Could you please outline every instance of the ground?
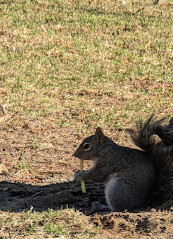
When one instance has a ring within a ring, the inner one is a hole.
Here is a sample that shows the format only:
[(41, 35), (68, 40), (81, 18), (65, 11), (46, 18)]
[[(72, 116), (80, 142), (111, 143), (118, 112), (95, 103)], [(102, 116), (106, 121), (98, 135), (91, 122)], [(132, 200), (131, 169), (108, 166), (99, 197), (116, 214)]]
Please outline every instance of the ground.
[[(173, 203), (171, 199), (162, 205), (155, 205), (130, 212), (114, 212), (105, 213), (97, 211), (93, 206), (93, 202), (105, 203), (103, 185), (86, 184), (87, 194), (82, 194), (80, 187), (74, 187), (73, 179), (75, 171), (80, 169), (80, 161), (72, 156), (83, 138), (94, 133), (96, 127), (100, 126), (105, 134), (121, 145), (135, 147), (126, 130), (133, 127), (139, 119), (145, 119), (155, 111), (157, 117), (169, 116), (167, 120), (171, 117), (173, 105), (172, 101), (173, 95), (172, 77), (173, 61), (172, 48), (173, 50), (172, 32), (173, 6), (171, 1), (164, 1), (163, 5), (150, 0), (143, 2), (137, 0), (133, 1), (95, 0), (91, 1), (81, 0), (43, 0), (16, 0), (12, 1), (0, 1), (0, 138), (0, 238), (161, 238), (173, 238)], [(86, 169), (91, 167), (91, 162), (84, 163)]]
[[(73, 187), (73, 175), (75, 171), (79, 169), (79, 161), (71, 156), (81, 138), (78, 134), (72, 134), (69, 130), (54, 128), (50, 125), (46, 128), (39, 126), (31, 121), (22, 118), (22, 123), (16, 127), (12, 128), (7, 122), (1, 129), (1, 152), (0, 156), (1, 160), (0, 205), (1, 212), (0, 217), (4, 218), (5, 211), (9, 211), (14, 218), (23, 211), (39, 212), (43, 213), (49, 210), (57, 210), (58, 208), (62, 210), (67, 210), (67, 206), (83, 213), (78, 215), (83, 221), (84, 214), (89, 222), (99, 228), (96, 238), (153, 238), (172, 238), (173, 234), (173, 214), (172, 201), (165, 202), (165, 204), (159, 206), (144, 208), (132, 212), (110, 213), (106, 213), (93, 210), (92, 203), (95, 202), (105, 203), (103, 186), (90, 183), (86, 183), (87, 193), (82, 195), (81, 187)], [(20, 238), (20, 233), (11, 228), (2, 224), (1, 227), (1, 236), (14, 235), (14, 238)], [(125, 140), (131, 145), (130, 139), (127, 139), (125, 132), (120, 139)], [(33, 139), (39, 140), (40, 144), (45, 146), (39, 147), (33, 143)], [(49, 235), (62, 235), (54, 230)], [(89, 168), (92, 164), (88, 163), (84, 166)], [(44, 235), (38, 234), (37, 237), (44, 238)], [(30, 238), (33, 233), (29, 231)], [(91, 237), (95, 237), (95, 234), (93, 233)], [(63, 141), (60, 140), (63, 134)], [(69, 238), (74, 238), (71, 234)], [(118, 131), (114, 134), (120, 134)]]

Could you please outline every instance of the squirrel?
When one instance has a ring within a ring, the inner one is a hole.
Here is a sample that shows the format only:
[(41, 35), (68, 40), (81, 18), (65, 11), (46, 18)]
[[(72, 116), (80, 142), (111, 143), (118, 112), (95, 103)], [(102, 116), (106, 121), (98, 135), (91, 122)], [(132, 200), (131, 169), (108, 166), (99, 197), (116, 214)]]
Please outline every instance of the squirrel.
[(95, 163), (92, 168), (86, 171), (76, 173), (75, 178), (76, 183), (79, 184), (80, 180), (97, 182), (105, 184), (105, 196), (108, 207), (111, 211), (116, 211), (131, 210), (149, 205), (149, 202), (162, 203), (170, 199), (173, 195), (173, 117), (166, 126), (162, 123), (165, 121), (166, 117), (159, 120), (154, 120), (154, 113), (144, 122), (140, 121), (135, 129), (128, 130), (133, 141), (140, 149), (135, 149), (118, 145), (105, 135), (99, 126), (96, 130), (95, 134), (88, 137), (81, 143), (73, 155), (78, 158), (84, 160), (91, 160)]

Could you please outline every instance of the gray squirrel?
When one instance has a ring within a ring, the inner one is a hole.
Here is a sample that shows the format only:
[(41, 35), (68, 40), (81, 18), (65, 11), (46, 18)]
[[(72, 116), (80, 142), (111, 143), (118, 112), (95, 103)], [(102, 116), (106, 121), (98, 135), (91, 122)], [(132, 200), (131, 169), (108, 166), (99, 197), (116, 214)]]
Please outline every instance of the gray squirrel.
[(115, 211), (131, 210), (136, 208), (140, 208), (146, 205), (149, 201), (162, 203), (169, 199), (173, 196), (173, 117), (169, 122), (169, 124), (164, 125), (165, 118), (155, 121), (153, 113), (143, 124), (142, 120), (137, 126), (137, 130), (129, 130), (133, 141), (141, 150), (120, 146), (115, 143), (109, 138), (103, 134), (101, 128), (97, 128), (95, 134), (86, 138), (77, 149), (73, 156), (83, 160), (92, 160), (94, 164), (92, 168), (86, 171), (76, 173), (75, 180), (78, 185), (82, 178), (85, 181), (92, 181), (98, 183), (103, 183), (105, 186), (105, 196), (107, 204), (110, 210)]

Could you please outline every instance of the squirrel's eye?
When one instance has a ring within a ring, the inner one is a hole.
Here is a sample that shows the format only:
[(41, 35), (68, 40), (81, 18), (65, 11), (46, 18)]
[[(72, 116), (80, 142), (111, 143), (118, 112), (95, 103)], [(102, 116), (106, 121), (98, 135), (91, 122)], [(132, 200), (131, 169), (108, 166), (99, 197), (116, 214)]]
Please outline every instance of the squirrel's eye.
[(84, 143), (83, 147), (85, 151), (86, 151), (90, 150), (91, 144), (89, 143)]

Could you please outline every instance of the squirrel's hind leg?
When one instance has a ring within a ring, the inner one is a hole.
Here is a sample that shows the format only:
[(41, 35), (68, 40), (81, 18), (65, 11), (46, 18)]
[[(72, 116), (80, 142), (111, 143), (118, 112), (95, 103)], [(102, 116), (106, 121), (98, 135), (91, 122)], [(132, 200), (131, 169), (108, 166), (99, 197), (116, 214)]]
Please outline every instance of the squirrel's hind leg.
[(127, 179), (125, 180), (122, 178), (117, 177), (117, 176), (118, 175), (114, 174), (107, 183), (105, 187), (105, 195), (107, 204), (112, 211), (118, 211), (131, 210), (135, 208), (143, 207), (145, 203), (144, 197), (145, 196), (140, 193), (142, 192), (137, 192), (136, 187), (130, 183), (129, 183)]

